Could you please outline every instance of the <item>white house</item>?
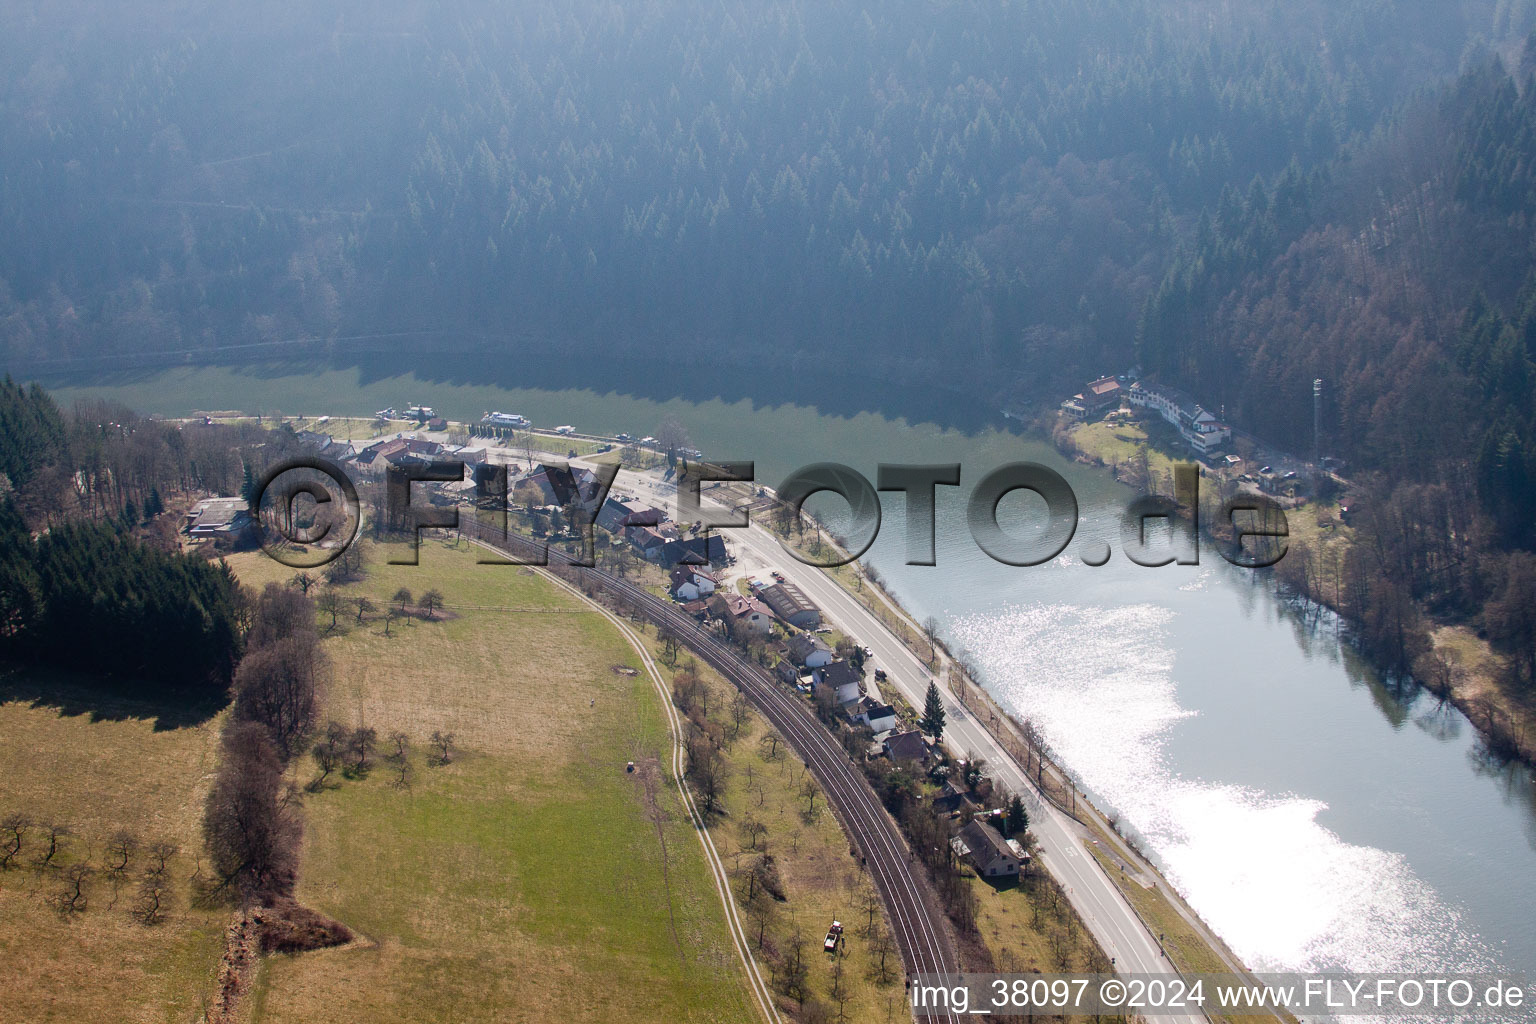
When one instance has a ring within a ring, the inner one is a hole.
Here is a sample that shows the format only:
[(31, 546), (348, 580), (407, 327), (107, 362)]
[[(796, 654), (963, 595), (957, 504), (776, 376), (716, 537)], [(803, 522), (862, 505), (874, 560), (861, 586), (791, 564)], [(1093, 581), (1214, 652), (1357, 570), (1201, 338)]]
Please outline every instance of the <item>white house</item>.
[(850, 704), (859, 700), (862, 695), (862, 676), (849, 662), (838, 660), (813, 670), (813, 681), (818, 692), (824, 688), (830, 690), (838, 704)]
[(717, 587), (717, 582), (711, 574), (698, 566), (676, 566), (671, 573), (671, 591), (674, 598), (683, 602), (698, 600), (713, 594)]
[(819, 637), (809, 633), (799, 633), (790, 639), (787, 645), (788, 653), (795, 663), (806, 668), (818, 668), (830, 664), (834, 658), (834, 653)]
[(872, 731), (878, 734), (895, 728), (898, 720), (895, 709), (891, 705), (879, 702), (864, 696), (850, 710), (852, 719), (870, 727)]

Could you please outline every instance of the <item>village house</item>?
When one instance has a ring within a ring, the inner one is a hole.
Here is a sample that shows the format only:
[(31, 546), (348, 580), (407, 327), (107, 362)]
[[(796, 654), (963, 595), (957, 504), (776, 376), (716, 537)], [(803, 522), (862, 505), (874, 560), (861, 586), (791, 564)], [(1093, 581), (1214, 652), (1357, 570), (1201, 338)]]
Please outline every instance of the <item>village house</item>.
[(661, 533), (659, 528), (654, 526), (632, 526), (625, 530), (626, 538), (641, 557), (649, 561), (660, 561), (662, 552), (669, 540)]
[(1075, 394), (1061, 403), (1060, 410), (1071, 419), (1082, 420), (1098, 415), (1110, 409), (1118, 408), (1125, 392), (1117, 378), (1112, 376), (1107, 376), (1088, 383), (1081, 393)]
[(813, 629), (821, 624), (821, 612), (794, 583), (783, 582), (762, 588), (758, 593), (759, 599), (769, 606), (776, 616), (787, 623), (801, 629)]
[(1107, 409), (1118, 407), (1123, 394), (1123, 390), (1117, 378), (1110, 376), (1105, 376), (1089, 383), (1082, 394), (1082, 401), (1087, 412), (1091, 415)]
[(956, 785), (953, 780), (946, 780), (939, 792), (934, 795), (932, 802), (935, 807), (945, 812), (953, 812), (974, 806), (969, 794), (962, 788)]
[(881, 747), (885, 756), (894, 762), (904, 764), (926, 764), (930, 756), (930, 752), (927, 742), (922, 733), (915, 731), (893, 732), (883, 740)]
[(859, 699), (848, 711), (853, 721), (866, 725), (875, 733), (881, 733), (895, 728), (898, 722), (896, 711), (891, 705), (877, 701), (867, 696)]
[(374, 475), (381, 475), (390, 463), (387, 461), (390, 456), (405, 452), (408, 448), (403, 438), (394, 438), (378, 442), (365, 448), (356, 454), (352, 461), (359, 471)]
[(354, 457), (356, 450), (351, 443), (343, 441), (332, 441), (319, 450), (321, 457), (338, 462), (346, 461)]
[(979, 876), (984, 878), (1015, 877), (1019, 874), (1022, 859), (1011, 844), (994, 829), (979, 819), (973, 819), (951, 841), (951, 846), (955, 853), (969, 863)]
[(858, 700), (862, 695), (862, 675), (849, 661), (835, 660), (826, 665), (813, 670), (813, 682), (818, 696), (824, 690), (829, 691), (839, 704), (850, 704)]
[(333, 439), (331, 435), (308, 430), (295, 431), (295, 438), (300, 444), (316, 450), (320, 450), (331, 444)]
[(685, 539), (674, 539), (667, 544), (660, 555), (661, 562), (664, 566), (687, 565), (708, 565), (719, 566), (730, 564), (723, 539), (718, 535), (712, 533), (702, 536), (697, 536)]
[(671, 593), (674, 599), (683, 602), (696, 600), (713, 594), (717, 587), (717, 581), (711, 574), (696, 566), (678, 566), (671, 571)]
[(789, 655), (796, 665), (808, 668), (818, 668), (830, 664), (834, 658), (833, 651), (819, 637), (809, 633), (799, 633), (789, 639), (787, 646)]
[(567, 471), (541, 463), (531, 472), (517, 481), (512, 490), (530, 486), (537, 489), (540, 496), (538, 504), (557, 506), (564, 509), (578, 503), (590, 515), (596, 508), (597, 477), (591, 470), (575, 466), (569, 466)]
[(633, 499), (621, 499), (609, 497), (599, 511), (595, 521), (598, 526), (616, 535), (627, 526), (657, 526), (666, 518), (660, 510)]
[(800, 681), (800, 671), (793, 661), (787, 658), (781, 658), (775, 665), (775, 673), (781, 681), (789, 685), (798, 685)]
[(717, 593), (708, 600), (712, 616), (738, 628), (744, 628), (755, 635), (766, 636), (771, 632), (773, 619), (770, 610), (759, 601), (741, 595)]

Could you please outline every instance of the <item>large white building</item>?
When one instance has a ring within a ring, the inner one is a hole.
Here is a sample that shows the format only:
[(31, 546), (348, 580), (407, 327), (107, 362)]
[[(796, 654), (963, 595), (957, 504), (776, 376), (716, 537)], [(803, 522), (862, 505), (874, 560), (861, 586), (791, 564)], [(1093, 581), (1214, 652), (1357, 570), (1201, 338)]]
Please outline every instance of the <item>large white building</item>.
[(1138, 381), (1130, 387), (1128, 399), (1132, 406), (1154, 409), (1180, 432), (1181, 436), (1199, 453), (1203, 455), (1216, 451), (1231, 439), (1231, 429), (1187, 395), (1173, 388)]

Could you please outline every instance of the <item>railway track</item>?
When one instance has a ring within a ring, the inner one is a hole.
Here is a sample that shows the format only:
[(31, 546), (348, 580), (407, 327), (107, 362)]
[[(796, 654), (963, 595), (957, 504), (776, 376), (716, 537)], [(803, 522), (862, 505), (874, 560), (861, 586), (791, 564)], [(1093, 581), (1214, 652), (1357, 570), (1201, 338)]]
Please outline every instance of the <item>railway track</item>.
[[(907, 975), (956, 973), (959, 959), (943, 922), (936, 918), (939, 903), (925, 875), (869, 783), (833, 737), (798, 697), (790, 695), (765, 669), (750, 662), (675, 606), (634, 584), (597, 569), (575, 565), (570, 557), (554, 549), (548, 550), (548, 567), (583, 588), (601, 589), (629, 604), (646, 618), (661, 626), (737, 687), (769, 721), (814, 774), (860, 853), (884, 902)], [(483, 544), (519, 558), (538, 557), (543, 545), (488, 529), (471, 517), (463, 516), (459, 528)], [(938, 1019), (959, 1022), (959, 1015), (947, 1010)]]

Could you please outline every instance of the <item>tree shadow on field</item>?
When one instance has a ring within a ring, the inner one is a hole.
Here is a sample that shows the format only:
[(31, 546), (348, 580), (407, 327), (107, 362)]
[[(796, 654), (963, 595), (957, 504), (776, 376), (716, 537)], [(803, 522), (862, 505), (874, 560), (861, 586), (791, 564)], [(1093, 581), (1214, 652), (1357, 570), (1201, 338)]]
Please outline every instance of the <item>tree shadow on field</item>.
[(24, 703), (35, 708), (51, 708), (68, 717), (85, 716), (92, 722), (109, 721), (154, 720), (154, 731), (166, 731), (203, 725), (227, 705), (228, 698), (212, 699), (205, 695), (168, 692), (164, 685), (151, 680), (110, 678), (65, 672), (60, 670), (9, 665), (0, 667), (0, 703)]

